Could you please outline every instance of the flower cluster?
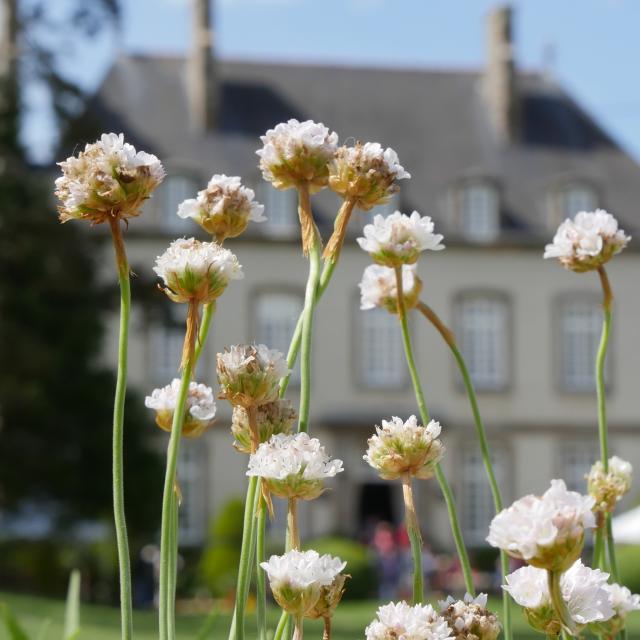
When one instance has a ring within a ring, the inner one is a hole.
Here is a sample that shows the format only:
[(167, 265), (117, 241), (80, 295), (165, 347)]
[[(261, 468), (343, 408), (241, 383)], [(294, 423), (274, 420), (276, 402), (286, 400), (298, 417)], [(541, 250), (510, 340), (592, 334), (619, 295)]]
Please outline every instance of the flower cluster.
[(450, 596), (444, 601), (439, 602), (442, 615), (452, 630), (454, 640), (497, 640), (501, 630), (501, 626), (495, 615), (486, 608), (487, 602), (487, 594), (480, 594), (475, 598), (467, 593), (462, 600), (456, 600)]
[(57, 198), (62, 202), (58, 209), (61, 221), (65, 222), (72, 219), (85, 219), (95, 223), (102, 223), (110, 219), (133, 217), (139, 215), (143, 203), (164, 178), (165, 173), (162, 165), (156, 156), (142, 151), (138, 152), (131, 144), (125, 143), (123, 134), (108, 133), (102, 135), (99, 141), (86, 145), (84, 151), (59, 163), (64, 175), (55, 180)]
[[(216, 406), (212, 389), (205, 385), (190, 381), (186, 403), (186, 412), (181, 435), (194, 438), (199, 436), (212, 425), (216, 412)], [(165, 431), (171, 431), (174, 414), (181, 382), (177, 377), (168, 385), (162, 388), (154, 389), (152, 393), (145, 398), (145, 406), (156, 411), (156, 424)]]
[(379, 143), (368, 142), (363, 145), (357, 142), (353, 147), (343, 146), (337, 149), (329, 170), (329, 185), (332, 190), (344, 198), (354, 200), (357, 207), (364, 210), (368, 210), (387, 201), (390, 195), (398, 191), (397, 180), (407, 179), (412, 176), (400, 165), (397, 153), (391, 148), (384, 149)]
[[(375, 264), (365, 268), (362, 279), (359, 285), (361, 296), (361, 309), (366, 310), (377, 308), (383, 308), (394, 314), (398, 313), (396, 276), (394, 269)], [(410, 309), (416, 306), (422, 287), (422, 283), (416, 272), (416, 265), (402, 265), (402, 285), (405, 308)]]
[(317, 438), (309, 438), (307, 433), (301, 432), (294, 435), (277, 434), (267, 442), (260, 445), (255, 453), (250, 456), (247, 475), (262, 477), (269, 490), (278, 497), (310, 500), (319, 496), (324, 490), (324, 480), (334, 476), (343, 471), (343, 462), (338, 459), (331, 460)]
[(220, 243), (226, 238), (239, 236), (246, 228), (249, 221), (260, 222), (265, 220), (263, 213), (265, 207), (254, 200), (255, 194), (252, 189), (242, 186), (240, 177), (231, 177), (221, 174), (215, 174), (210, 180), (206, 188), (198, 192), (197, 198), (184, 200), (179, 206), (177, 215), (182, 218), (191, 218)]
[(273, 129), (268, 130), (261, 138), (264, 147), (256, 152), (260, 159), (259, 163), (264, 179), (272, 183), (275, 188), (281, 189), (296, 188), (302, 184), (308, 184), (311, 194), (327, 185), (329, 176), (329, 164), (333, 159), (337, 149), (338, 135), (322, 124), (309, 120), (302, 122), (291, 118), (288, 122), (279, 124)]
[(224, 352), (217, 354), (217, 374), (221, 389), (220, 397), (225, 399), (235, 406), (238, 405), (246, 408), (254, 407), (273, 402), (278, 399), (278, 386), (281, 379), (290, 373), (283, 354), (276, 350), (272, 350), (262, 344), (257, 345), (234, 345), (226, 348)]
[(554, 571), (565, 571), (579, 557), (583, 547), (585, 530), (595, 527), (595, 520), (592, 510), (595, 499), (568, 490), (563, 480), (552, 480), (551, 486), (541, 497), (528, 495), (514, 502), (512, 506), (498, 513), (491, 522), (488, 541), (491, 545), (502, 549), (514, 557), (523, 559), (533, 566)]
[(366, 640), (453, 640), (452, 632), (444, 617), (438, 614), (431, 605), (416, 605), (412, 606), (403, 601), (396, 603), (392, 602), (377, 609), (377, 618), (368, 625), (365, 631)]
[[(275, 400), (275, 401), (260, 405), (255, 408), (255, 414), (256, 426), (258, 430), (260, 443), (266, 442), (275, 434), (289, 434), (297, 415), (290, 401), (286, 400)], [(245, 407), (236, 404), (233, 408), (231, 431), (235, 438), (234, 447), (244, 453), (251, 453), (252, 437), (249, 416)]]
[(630, 240), (623, 230), (619, 229), (617, 220), (610, 214), (600, 209), (593, 212), (579, 212), (574, 219), (567, 219), (559, 226), (552, 243), (547, 245), (545, 249), (544, 258), (558, 258), (562, 265), (576, 272), (584, 272), (599, 268), (624, 249)]
[(260, 566), (266, 571), (274, 597), (280, 606), (289, 613), (296, 616), (304, 616), (315, 607), (321, 596), (323, 587), (330, 587), (347, 564), (340, 559), (326, 554), (321, 556), (314, 550), (302, 551), (292, 550), (281, 556), (271, 556), (268, 562), (262, 562)]
[(408, 216), (397, 211), (386, 217), (379, 215), (374, 216), (373, 223), (365, 226), (363, 230), (364, 236), (357, 239), (358, 244), (364, 251), (368, 252), (376, 263), (389, 267), (396, 267), (417, 262), (421, 252), (425, 250), (441, 250), (445, 248), (441, 243), (443, 236), (434, 233), (434, 224), (429, 216), (422, 216), (415, 210)]
[(614, 612), (612, 617), (589, 625), (589, 629), (597, 635), (600, 635), (606, 638), (614, 638), (626, 625), (627, 615), (633, 611), (640, 610), (640, 595), (634, 594), (626, 587), (615, 583), (611, 584), (607, 583), (604, 587), (608, 594), (609, 602)]
[[(610, 619), (614, 613), (607, 583), (608, 575), (597, 569), (591, 569), (578, 560), (560, 577), (560, 587), (563, 600), (574, 623), (581, 626)], [(524, 607), (527, 618), (532, 627), (549, 635), (558, 635), (562, 627), (553, 606), (549, 591), (546, 571), (527, 565), (506, 576), (506, 583), (503, 587), (520, 606)]]
[(155, 272), (164, 282), (165, 292), (172, 301), (179, 302), (196, 302), (206, 304), (211, 303), (223, 293), (230, 280), (244, 278), (242, 268), (234, 254), (215, 243), (199, 241), (193, 238), (179, 239), (172, 242), (168, 249), (156, 259)]
[(412, 415), (405, 423), (398, 417), (393, 417), (390, 421), (382, 420), (382, 426), (376, 426), (376, 433), (368, 441), (368, 449), (363, 459), (377, 471), (383, 479), (391, 480), (409, 476), (425, 479), (433, 475), (435, 466), (442, 458), (444, 454), (444, 447), (438, 438), (442, 429), (439, 423), (432, 420), (426, 427), (419, 425), (416, 416)]
[(604, 467), (601, 461), (597, 461), (592, 467), (587, 477), (588, 493), (595, 499), (595, 509), (600, 512), (613, 512), (616, 504), (631, 488), (632, 472), (632, 465), (616, 456), (612, 456), (608, 461), (608, 471), (604, 472)]

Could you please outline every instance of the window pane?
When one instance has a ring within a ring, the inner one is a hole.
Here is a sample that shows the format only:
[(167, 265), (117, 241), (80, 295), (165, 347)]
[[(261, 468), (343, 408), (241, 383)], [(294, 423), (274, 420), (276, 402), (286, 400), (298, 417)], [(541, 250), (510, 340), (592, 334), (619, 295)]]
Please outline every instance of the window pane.
[(462, 233), (468, 238), (481, 241), (493, 240), (497, 236), (499, 229), (499, 210), (498, 195), (495, 188), (489, 185), (473, 184), (462, 188), (461, 195), (460, 223)]
[(205, 499), (205, 461), (205, 449), (201, 443), (187, 441), (183, 438), (180, 450), (178, 470), (178, 478), (182, 496), (182, 500), (179, 511), (179, 539), (181, 545), (197, 545), (203, 541), (206, 527), (207, 515), (207, 505)]
[[(258, 296), (256, 307), (256, 320), (257, 324), (256, 331), (256, 342), (266, 344), (269, 348), (281, 350), (286, 356), (298, 319), (303, 307), (303, 297), (299, 295), (285, 292), (265, 293)], [(300, 376), (299, 357), (291, 377), (291, 382), (299, 384)]]
[(276, 189), (269, 184), (264, 183), (262, 190), (262, 196), (265, 207), (265, 214), (266, 220), (262, 227), (266, 233), (277, 235), (289, 236), (296, 232), (298, 224), (297, 219), (297, 195), (295, 189), (282, 190)]
[(178, 206), (186, 199), (191, 198), (195, 198), (199, 189), (195, 180), (191, 177), (178, 175), (174, 175), (166, 177), (159, 187), (157, 197), (159, 201), (160, 208), (161, 224), (167, 229), (172, 230), (183, 231), (188, 228), (191, 223), (178, 217), (177, 214)]
[(508, 313), (506, 303), (502, 300), (489, 297), (475, 297), (465, 299), (458, 303), (456, 318), (461, 349), (475, 386), (480, 390), (498, 390), (504, 388), (507, 382), (507, 365)]
[(594, 211), (597, 207), (597, 199), (593, 190), (588, 187), (580, 185), (573, 185), (563, 190), (561, 197), (561, 207), (563, 218), (575, 216), (578, 212), (585, 211)]
[(372, 388), (399, 387), (406, 381), (407, 370), (404, 358), (404, 351), (399, 324), (396, 316), (381, 309), (374, 309), (365, 311), (360, 311), (358, 316), (359, 324), (357, 337), (359, 342), (359, 361), (361, 382), (364, 386)]

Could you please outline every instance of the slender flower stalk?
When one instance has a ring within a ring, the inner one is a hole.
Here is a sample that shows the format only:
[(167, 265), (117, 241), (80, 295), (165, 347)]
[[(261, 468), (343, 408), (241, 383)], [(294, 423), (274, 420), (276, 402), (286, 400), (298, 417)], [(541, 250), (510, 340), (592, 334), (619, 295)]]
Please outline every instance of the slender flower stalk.
[[(414, 359), (409, 330), (403, 292), (402, 265), (395, 267), (398, 302), (398, 316), (400, 321), (406, 358), (418, 406), (422, 420), (427, 425), (430, 421), (430, 417), (424, 397), (418, 372)], [(444, 497), (448, 512), (451, 528), (462, 570), (466, 589), (471, 595), (475, 593), (470, 563), (461, 530), (451, 489), (439, 463), (435, 467), (435, 474)]]
[(403, 494), (405, 509), (405, 522), (407, 531), (410, 541), (414, 566), (413, 583), (413, 605), (421, 604), (424, 599), (423, 568), (422, 557), (422, 538), (415, 508), (411, 483), (411, 475), (405, 474), (402, 479)]
[(297, 514), (297, 498), (293, 497), (288, 499), (287, 522), (287, 530), (288, 538), (287, 551), (292, 550), (300, 550), (300, 541)]
[[(436, 313), (426, 304), (420, 301), (417, 305), (418, 310), (430, 321), (440, 334), (450, 349), (459, 369), (471, 407), (486, 474), (491, 490), (496, 513), (500, 512), (503, 508), (502, 496), (496, 479), (491, 459), (488, 442), (475, 391), (466, 363), (458, 346), (454, 333), (444, 324)], [(509, 598), (507, 592), (503, 592), (503, 628), (505, 640), (511, 640), (512, 636), (511, 623), (511, 610)], [(507, 552), (501, 549), (500, 553), (502, 578), (503, 582), (509, 571), (509, 562)]]
[(573, 637), (575, 634), (575, 625), (564, 600), (561, 587), (560, 579), (563, 572), (547, 570), (547, 581), (550, 598), (556, 613), (561, 623), (563, 633), (568, 633)]
[[(266, 577), (260, 566), (265, 560), (265, 531), (267, 507), (264, 497), (261, 494), (258, 499), (258, 505), (257, 518), (255, 523), (256, 537), (256, 614), (257, 622), (258, 640), (266, 640), (267, 634), (266, 609)], [(262, 487), (261, 483), (257, 492), (261, 493)]]
[(125, 399), (126, 395), (128, 351), (128, 334), (130, 318), (131, 296), (129, 275), (130, 271), (121, 230), (119, 218), (109, 218), (115, 254), (120, 292), (120, 320), (118, 354), (118, 365), (113, 418), (112, 467), (113, 503), (119, 570), (121, 614), (121, 632), (123, 640), (130, 640), (133, 634), (132, 615), (132, 595), (130, 558), (125, 514), (124, 495), (123, 444)]
[(195, 373), (195, 368), (202, 354), (210, 328), (213, 316), (215, 313), (216, 305), (215, 301), (204, 305), (198, 333), (198, 337), (194, 354), (194, 371)]

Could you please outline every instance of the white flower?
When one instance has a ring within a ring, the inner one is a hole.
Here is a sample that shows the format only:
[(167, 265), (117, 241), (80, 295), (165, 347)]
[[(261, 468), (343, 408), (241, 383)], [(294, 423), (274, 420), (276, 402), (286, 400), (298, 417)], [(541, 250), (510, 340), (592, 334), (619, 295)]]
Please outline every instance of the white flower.
[(225, 175), (215, 174), (210, 180), (206, 189), (199, 191), (196, 199), (188, 199), (181, 203), (178, 209), (177, 215), (182, 218), (191, 218), (220, 242), (226, 238), (239, 236), (245, 229), (249, 221), (260, 222), (267, 219), (262, 215), (265, 207), (254, 200), (255, 194), (252, 189), (242, 186), (240, 177), (229, 177)]
[(355, 200), (355, 206), (364, 210), (368, 210), (377, 205), (387, 202), (389, 196), (398, 191), (397, 180), (411, 178), (410, 174), (400, 165), (397, 153), (391, 148), (384, 149), (378, 142), (368, 142), (363, 145), (357, 142), (354, 147), (339, 147), (330, 166), (329, 187), (344, 198), (350, 198)]
[(631, 238), (618, 228), (618, 222), (612, 215), (603, 210), (599, 209), (594, 212), (579, 212), (574, 219), (566, 219), (559, 227), (551, 244), (546, 245), (545, 249), (544, 258), (558, 258), (564, 266), (574, 271), (581, 272), (596, 269), (605, 263), (625, 248)]
[[(212, 425), (216, 412), (213, 390), (207, 386), (194, 381), (190, 382), (186, 404), (186, 413), (181, 435), (188, 437), (197, 437)], [(154, 389), (150, 396), (145, 397), (145, 406), (156, 411), (156, 422), (161, 429), (171, 432), (173, 417), (181, 383), (180, 379), (175, 378), (169, 385), (162, 388)]]
[(432, 420), (426, 427), (419, 425), (416, 416), (412, 415), (405, 423), (398, 417), (393, 417), (390, 421), (382, 420), (382, 426), (376, 426), (376, 432), (368, 441), (368, 449), (363, 459), (377, 471), (382, 478), (390, 480), (400, 478), (407, 475), (423, 479), (433, 476), (435, 466), (442, 458), (444, 454), (444, 447), (438, 438), (442, 429), (439, 423)]
[(613, 512), (616, 504), (631, 488), (633, 467), (630, 463), (614, 455), (608, 461), (608, 472), (605, 473), (603, 463), (599, 460), (593, 465), (587, 477), (588, 493), (595, 499), (595, 509), (602, 512)]
[(193, 300), (202, 303), (210, 303), (223, 293), (230, 280), (244, 278), (242, 268), (234, 254), (216, 243), (199, 241), (193, 238), (185, 239), (174, 240), (167, 250), (156, 259), (155, 273), (164, 281), (166, 294), (175, 302), (188, 302)]
[(450, 596), (444, 601), (439, 601), (441, 613), (454, 633), (454, 639), (459, 640), (496, 640), (501, 633), (501, 626), (496, 616), (487, 609), (487, 595), (481, 593), (475, 598), (467, 592), (462, 600), (456, 600)]
[(374, 216), (373, 223), (365, 226), (363, 230), (364, 236), (356, 239), (361, 248), (369, 253), (376, 263), (389, 267), (415, 263), (418, 259), (420, 252), (428, 249), (433, 251), (445, 249), (441, 242), (444, 236), (434, 233), (434, 224), (429, 216), (421, 216), (416, 210), (409, 216), (397, 211), (386, 217), (379, 215)]
[(322, 493), (324, 480), (333, 477), (343, 471), (343, 462), (338, 459), (331, 460), (318, 439), (309, 437), (304, 431), (294, 435), (276, 434), (268, 442), (260, 444), (256, 452), (251, 455), (246, 476), (261, 476), (271, 492), (280, 497), (287, 498), (313, 499)]
[(392, 602), (377, 609), (377, 619), (371, 622), (365, 630), (366, 640), (449, 640), (454, 638), (452, 631), (443, 617), (437, 614), (431, 605), (419, 605), (411, 606), (404, 601), (396, 603)]
[[(397, 313), (397, 296), (396, 277), (394, 269), (375, 264), (365, 268), (359, 287), (361, 292), (361, 310), (368, 310), (376, 307), (385, 309), (392, 313)], [(402, 265), (402, 281), (403, 295), (406, 309), (411, 309), (417, 304), (419, 295), (422, 288), (422, 281), (417, 277), (416, 265)]]
[(640, 610), (640, 595), (634, 594), (626, 587), (613, 582), (612, 584), (605, 584), (605, 588), (609, 595), (609, 601), (614, 611), (616, 616), (625, 617), (633, 611)]
[(271, 556), (268, 562), (262, 562), (260, 566), (267, 572), (271, 588), (274, 596), (279, 605), (286, 611), (294, 615), (302, 616), (315, 606), (320, 597), (322, 588), (330, 586), (347, 564), (340, 559), (326, 554), (321, 556), (314, 550), (302, 551), (292, 550), (281, 556)]
[(514, 557), (523, 559), (534, 566), (551, 570), (560, 571), (566, 570), (579, 556), (583, 546), (585, 529), (595, 527), (595, 520), (592, 510), (595, 500), (591, 497), (567, 490), (563, 480), (552, 480), (550, 487), (541, 498), (530, 494), (518, 500), (510, 507), (497, 514), (492, 520), (487, 540), (493, 546), (501, 548)]
[(162, 165), (156, 156), (143, 152), (138, 152), (130, 143), (125, 143), (123, 134), (108, 133), (102, 135), (100, 140), (86, 145), (84, 151), (59, 163), (64, 174), (55, 181), (57, 197), (62, 201), (58, 209), (62, 223), (72, 219), (86, 219), (96, 223), (101, 223), (111, 218), (127, 218), (139, 215), (141, 206), (163, 179), (165, 174)]
[(272, 402), (278, 399), (278, 386), (281, 379), (288, 375), (290, 371), (287, 366), (285, 357), (280, 351), (273, 350), (262, 344), (256, 345), (232, 345), (223, 352), (217, 354), (217, 369), (218, 379), (222, 389), (220, 397), (228, 400), (231, 404), (246, 407), (253, 407)]
[[(560, 577), (560, 589), (569, 614), (574, 622), (579, 625), (608, 620), (614, 613), (610, 603), (607, 581), (609, 575), (597, 569), (591, 569), (578, 560)], [(547, 574), (545, 570), (527, 565), (506, 576), (506, 583), (503, 587), (519, 605), (524, 607), (529, 622), (538, 630), (549, 633), (554, 629), (560, 629), (560, 623), (554, 610), (548, 588)]]
[(260, 166), (264, 179), (273, 183), (274, 187), (281, 189), (294, 188), (303, 183), (308, 184), (311, 193), (325, 186), (328, 180), (328, 167), (336, 152), (338, 136), (322, 124), (309, 120), (302, 122), (292, 118), (288, 122), (279, 124), (273, 129), (268, 130), (261, 140), (264, 146), (256, 152), (260, 159)]

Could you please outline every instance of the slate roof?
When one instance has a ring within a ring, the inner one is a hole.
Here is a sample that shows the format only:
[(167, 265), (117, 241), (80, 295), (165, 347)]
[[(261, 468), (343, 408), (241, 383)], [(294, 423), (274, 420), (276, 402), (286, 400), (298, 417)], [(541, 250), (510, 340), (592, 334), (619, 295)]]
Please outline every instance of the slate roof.
[(603, 206), (615, 214), (628, 231), (640, 230), (640, 167), (557, 84), (539, 74), (519, 74), (519, 84), (522, 103), (522, 137), (517, 144), (501, 145), (490, 127), (486, 104), (481, 93), (481, 74), (477, 71), (345, 67), (220, 61), (221, 109), (218, 130), (197, 136), (189, 129), (186, 90), (186, 63), (184, 58), (149, 56), (125, 56), (117, 59), (89, 107), (105, 130), (124, 131), (135, 144), (160, 156), (170, 169), (174, 166), (190, 167), (201, 176), (203, 185), (213, 172), (242, 175), (248, 182), (260, 181), (255, 152), (259, 145), (258, 136), (279, 122), (292, 117), (322, 121), (340, 134), (341, 139), (376, 140), (397, 150), (404, 167), (412, 173), (413, 179), (402, 183), (402, 208), (430, 214), (446, 229), (446, 193), (457, 181), (476, 176), (494, 179), (500, 190), (506, 239), (549, 238), (546, 213), (549, 191), (570, 179), (585, 180), (595, 187)]

